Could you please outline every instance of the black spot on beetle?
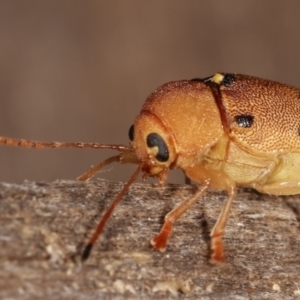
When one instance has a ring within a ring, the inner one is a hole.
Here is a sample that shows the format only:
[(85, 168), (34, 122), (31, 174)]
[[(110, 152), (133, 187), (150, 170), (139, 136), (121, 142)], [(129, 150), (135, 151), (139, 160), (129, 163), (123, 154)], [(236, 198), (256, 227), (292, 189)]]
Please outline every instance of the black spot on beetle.
[(200, 78), (194, 78), (189, 81), (203, 82), (202, 81), (204, 80)]
[(250, 128), (253, 124), (254, 116), (250, 115), (237, 115), (239, 116), (235, 116), (235, 121), (239, 127)]
[(298, 135), (300, 135), (300, 125), (298, 128)]
[(300, 92), (298, 95), (298, 99), (300, 99)]
[(130, 141), (133, 141), (134, 139), (134, 125), (131, 125), (131, 126), (128, 133)]
[(161, 162), (164, 162), (168, 160), (169, 158), (169, 153), (168, 148), (165, 142), (161, 136), (159, 134), (155, 133), (150, 133), (147, 137), (147, 146), (151, 148), (156, 146), (157, 148), (158, 146), (158, 152), (156, 156), (156, 159)]
[(235, 80), (235, 76), (232, 74), (224, 74), (224, 77), (222, 81), (222, 84), (227, 87), (228, 86), (234, 82)]

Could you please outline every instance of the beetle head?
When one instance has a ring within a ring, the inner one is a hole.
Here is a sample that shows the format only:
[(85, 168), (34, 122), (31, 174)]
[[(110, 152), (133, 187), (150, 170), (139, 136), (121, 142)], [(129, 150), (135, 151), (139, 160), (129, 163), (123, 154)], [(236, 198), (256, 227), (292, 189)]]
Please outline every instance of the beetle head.
[(143, 164), (143, 171), (150, 176), (161, 177), (170, 166), (174, 160), (175, 153), (174, 142), (167, 129), (157, 116), (148, 111), (143, 111), (136, 119), (129, 132), (129, 136), (131, 140), (131, 145), (138, 159)]

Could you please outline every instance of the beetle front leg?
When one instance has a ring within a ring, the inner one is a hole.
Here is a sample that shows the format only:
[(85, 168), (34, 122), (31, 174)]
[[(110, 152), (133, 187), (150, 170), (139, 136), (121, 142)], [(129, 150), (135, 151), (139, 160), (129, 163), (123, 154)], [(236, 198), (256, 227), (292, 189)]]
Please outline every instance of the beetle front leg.
[(151, 244), (158, 250), (163, 252), (166, 248), (167, 241), (172, 232), (173, 224), (177, 219), (203, 195), (209, 186), (209, 181), (207, 180), (192, 197), (185, 201), (166, 215), (164, 224), (160, 232), (156, 237), (151, 240)]
[(211, 238), (211, 263), (225, 263), (226, 261), (224, 252), (224, 248), (222, 239), (227, 220), (229, 216), (231, 206), (236, 192), (236, 188), (235, 184), (224, 171), (220, 170), (207, 170), (204, 166), (199, 165), (186, 169), (186, 175), (190, 178), (195, 181), (202, 182), (205, 180), (209, 180), (211, 186), (218, 189), (227, 190), (228, 192), (228, 199), (222, 209), (217, 221), (210, 234)]

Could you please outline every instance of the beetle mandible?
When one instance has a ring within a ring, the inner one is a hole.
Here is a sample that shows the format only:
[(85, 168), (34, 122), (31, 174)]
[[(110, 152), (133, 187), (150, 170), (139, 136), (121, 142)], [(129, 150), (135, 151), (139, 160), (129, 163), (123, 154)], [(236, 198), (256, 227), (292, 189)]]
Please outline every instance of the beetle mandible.
[(175, 221), (211, 187), (228, 191), (228, 198), (222, 209), (217, 221), (211, 232), (211, 261), (218, 263), (225, 262), (222, 238), (236, 191), (236, 186), (244, 186), (253, 188), (260, 192), (277, 195), (288, 195), (300, 193), (299, 173), (300, 169), (300, 90), (280, 83), (239, 74), (217, 73), (209, 78), (177, 81), (167, 83), (155, 90), (147, 99), (129, 131), (130, 146), (93, 143), (64, 143), (58, 142), (48, 143), (0, 137), (0, 144), (38, 149), (71, 147), (118, 150), (120, 154), (109, 158), (85, 172), (77, 180), (84, 181), (88, 180), (106, 165), (114, 162), (138, 164), (138, 167), (104, 215), (82, 255), (83, 260), (87, 259), (94, 244), (115, 207), (141, 172), (144, 180), (149, 176), (158, 178), (160, 186), (166, 181), (168, 169), (181, 168), (187, 177), (200, 184), (195, 194), (166, 215), (164, 223), (159, 234), (151, 240), (151, 244), (158, 250), (164, 251)]

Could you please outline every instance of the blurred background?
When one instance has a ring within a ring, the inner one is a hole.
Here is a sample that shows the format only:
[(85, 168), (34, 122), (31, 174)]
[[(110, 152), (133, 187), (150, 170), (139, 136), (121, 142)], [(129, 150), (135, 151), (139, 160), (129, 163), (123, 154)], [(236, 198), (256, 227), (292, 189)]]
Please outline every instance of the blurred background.
[[(169, 81), (211, 76), (217, 71), (242, 73), (279, 81), (300, 87), (300, 38), (300, 1), (269, 0), (153, 1), (130, 0), (126, 1), (75, 1), (47, 0), (43, 1), (1, 0), (0, 8), (0, 134), (4, 136), (46, 141), (74, 141), (128, 144), (128, 130), (146, 98), (157, 87)], [(51, 181), (57, 179), (74, 179), (94, 164), (116, 153), (105, 150), (32, 150), (4, 147), (0, 147), (0, 181), (19, 182), (25, 180)], [(99, 176), (111, 180), (127, 180), (134, 167), (115, 164), (102, 172)], [(182, 172), (170, 172), (170, 182), (183, 182)]]

